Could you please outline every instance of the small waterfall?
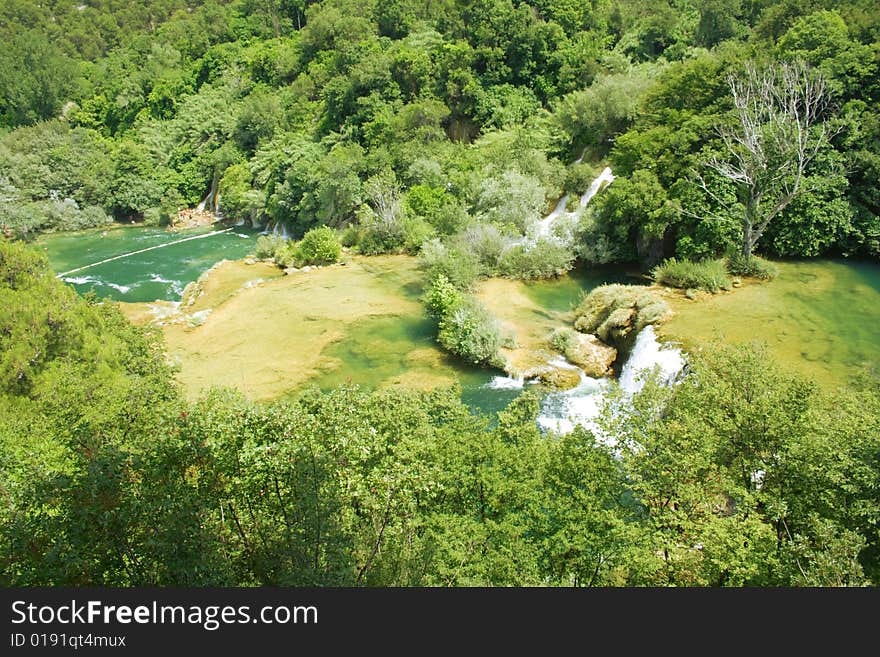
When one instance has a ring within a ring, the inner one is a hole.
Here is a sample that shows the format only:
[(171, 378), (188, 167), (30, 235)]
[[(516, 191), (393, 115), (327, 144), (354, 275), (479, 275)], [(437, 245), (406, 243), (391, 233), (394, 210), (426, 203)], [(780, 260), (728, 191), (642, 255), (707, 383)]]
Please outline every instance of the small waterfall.
[(590, 200), (602, 189), (612, 182), (615, 178), (610, 167), (606, 167), (592, 183), (589, 188), (580, 198), (578, 208), (573, 212), (567, 212), (566, 207), (570, 196), (566, 193), (557, 203), (552, 212), (534, 225), (533, 231), (534, 239), (549, 236), (553, 225), (560, 217), (578, 218), (583, 212)]
[[(548, 394), (542, 403), (538, 423), (543, 429), (561, 433), (571, 431), (575, 425), (582, 425), (593, 432), (599, 440), (613, 446), (614, 438), (603, 434), (596, 423), (606, 398), (606, 394), (611, 383), (610, 379), (594, 379), (581, 372), (581, 383), (573, 389)], [(684, 366), (683, 354), (679, 349), (660, 344), (652, 326), (648, 326), (638, 334), (634, 348), (623, 368), (619, 381), (620, 388), (629, 396), (641, 390), (644, 384), (642, 377), (644, 372), (659, 368), (660, 380), (671, 386)], [(554, 360), (554, 364), (561, 367), (560, 363)], [(577, 368), (563, 360), (571, 368)]]
[(632, 351), (621, 372), (619, 383), (620, 387), (629, 394), (634, 394), (642, 389), (644, 385), (643, 374), (659, 366), (659, 373), (660, 381), (668, 385), (672, 384), (684, 365), (684, 361), (682, 353), (679, 349), (661, 344), (657, 339), (653, 326), (647, 326), (638, 335)]
[(580, 214), (590, 201), (599, 191), (612, 182), (615, 178), (610, 168), (607, 166), (593, 182), (585, 194), (581, 197), (578, 210), (575, 214)]
[[(290, 240), (291, 238), (290, 234), (288, 231), (286, 224), (280, 223), (275, 223), (272, 228), (271, 235), (275, 237), (279, 237), (286, 240)], [(269, 234), (268, 226), (263, 232), (263, 234)]]
[(553, 211), (535, 225), (535, 233), (537, 237), (540, 237), (549, 235), (551, 226), (558, 218), (564, 214), (569, 198), (569, 194), (566, 194), (560, 198)]
[(495, 376), (485, 387), (498, 390), (507, 390), (520, 389), (524, 387), (524, 377), (520, 376), (516, 378), (505, 376)]

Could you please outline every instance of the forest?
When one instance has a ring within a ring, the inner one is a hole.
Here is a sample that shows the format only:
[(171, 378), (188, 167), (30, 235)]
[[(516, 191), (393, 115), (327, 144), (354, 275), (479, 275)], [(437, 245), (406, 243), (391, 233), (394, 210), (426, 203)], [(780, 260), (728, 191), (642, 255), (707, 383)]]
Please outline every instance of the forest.
[[(158, 328), (133, 325), (114, 304), (64, 285), (31, 242), (48, 234), (118, 226), (173, 226), (182, 211), (200, 206), (229, 225), (263, 230), (254, 254), (289, 272), (351, 258), (403, 253), (416, 259), (425, 284), (420, 301), (443, 349), (469, 365), (502, 368), (510, 341), (478, 295), (481, 280), (550, 280), (578, 268), (626, 266), (687, 298), (708, 298), (774, 279), (778, 264), (822, 257), (875, 264), (880, 257), (880, 14), (871, 0), (80, 0), (0, 0), (0, 402), (0, 584), (7, 586), (875, 586), (880, 584), (880, 373), (875, 364), (848, 372), (846, 386), (827, 386), (783, 366), (761, 344), (711, 344), (688, 352), (684, 375), (672, 386), (655, 373), (634, 396), (613, 388), (595, 426), (550, 435), (539, 427), (540, 391), (527, 389), (498, 414), (473, 413), (457, 388), (307, 387), (294, 396), (256, 402), (240, 390), (217, 387), (193, 399), (182, 391)], [(670, 314), (660, 295), (607, 285), (583, 297), (572, 327), (554, 332), (554, 348), (569, 357), (585, 332), (629, 355), (638, 331)], [(587, 204), (577, 200), (605, 174), (607, 185)]]

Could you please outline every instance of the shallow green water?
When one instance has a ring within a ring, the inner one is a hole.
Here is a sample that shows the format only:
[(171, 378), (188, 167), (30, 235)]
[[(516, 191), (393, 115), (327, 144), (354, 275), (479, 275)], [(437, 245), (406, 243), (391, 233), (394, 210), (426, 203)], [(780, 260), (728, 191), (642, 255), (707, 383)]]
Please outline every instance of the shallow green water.
[(778, 263), (779, 276), (769, 283), (749, 285), (739, 290), (702, 301), (681, 304), (674, 319), (662, 328), (663, 333), (693, 346), (713, 340), (742, 343), (762, 342), (779, 362), (822, 383), (842, 383), (865, 367), (878, 367), (880, 363), (880, 263), (817, 260)]
[[(173, 232), (158, 227), (124, 227), (108, 230), (96, 230), (42, 236), (35, 244), (36, 248), (44, 250), (54, 271), (83, 294), (92, 290), (100, 297), (129, 302), (179, 299), (186, 284), (197, 279), (200, 274), (222, 259), (239, 259), (252, 252), (257, 235), (256, 231), (238, 228), (219, 234), (216, 228), (209, 227)], [(93, 266), (87, 265), (130, 253), (131, 255)]]
[[(779, 263), (780, 276), (772, 282), (747, 286), (727, 294), (679, 304), (674, 320), (662, 328), (662, 334), (694, 347), (719, 339), (729, 342), (763, 341), (777, 360), (823, 382), (843, 382), (860, 367), (880, 365), (880, 264), (823, 260)], [(252, 252), (257, 233), (238, 228), (228, 232), (209, 236), (210, 228), (174, 233), (157, 228), (129, 227), (111, 230), (44, 236), (36, 245), (46, 251), (55, 272), (64, 272), (111, 257), (159, 245), (168, 245), (67, 274), (63, 278), (83, 293), (93, 289), (100, 296), (126, 301), (177, 300), (184, 286), (221, 259), (238, 259)], [(432, 322), (420, 313), (401, 317), (382, 315), (364, 318), (345, 338), (326, 347), (321, 355), (326, 364), (312, 381), (323, 389), (350, 382), (368, 387), (397, 383), (404, 385), (442, 378), (460, 383), (466, 403), (486, 413), (501, 409), (523, 390), (491, 372), (469, 367), (437, 353)], [(616, 267), (576, 271), (561, 278), (524, 284), (523, 292), (552, 316), (569, 311), (585, 291), (608, 282), (643, 283), (647, 281)], [(422, 293), (411, 274), (400, 281), (400, 294), (414, 300)], [(382, 277), (399, 276), (397, 272), (381, 272)]]

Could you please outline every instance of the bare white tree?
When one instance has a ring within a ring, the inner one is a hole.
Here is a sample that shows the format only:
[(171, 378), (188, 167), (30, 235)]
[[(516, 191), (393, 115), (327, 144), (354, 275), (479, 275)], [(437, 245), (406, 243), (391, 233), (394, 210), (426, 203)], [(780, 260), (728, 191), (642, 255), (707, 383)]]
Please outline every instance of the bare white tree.
[(724, 157), (711, 157), (702, 164), (735, 186), (737, 200), (733, 202), (725, 200), (699, 172), (695, 178), (699, 186), (717, 203), (727, 210), (739, 216), (742, 229), (742, 254), (750, 259), (755, 245), (773, 220), (795, 199), (808, 190), (804, 172), (832, 135), (832, 129), (824, 120), (830, 106), (830, 96), (823, 77), (802, 63), (781, 63), (762, 69), (748, 63), (742, 75), (729, 75), (727, 79), (733, 98), (736, 120), (733, 125), (719, 127), (718, 131), (725, 147)]

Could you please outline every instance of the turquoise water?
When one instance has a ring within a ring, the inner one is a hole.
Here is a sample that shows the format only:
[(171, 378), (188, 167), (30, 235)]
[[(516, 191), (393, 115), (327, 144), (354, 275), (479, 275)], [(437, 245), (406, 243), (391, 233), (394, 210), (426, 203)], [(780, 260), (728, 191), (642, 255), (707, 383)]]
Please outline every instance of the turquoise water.
[[(220, 260), (242, 258), (253, 251), (258, 232), (238, 227), (218, 234), (218, 228), (206, 227), (174, 232), (156, 227), (124, 227), (108, 230), (96, 230), (42, 236), (34, 245), (45, 252), (54, 271), (81, 293), (94, 291), (99, 297), (128, 302), (139, 302), (161, 300), (179, 300), (184, 287)], [(102, 264), (89, 265), (111, 258), (116, 258)]]

